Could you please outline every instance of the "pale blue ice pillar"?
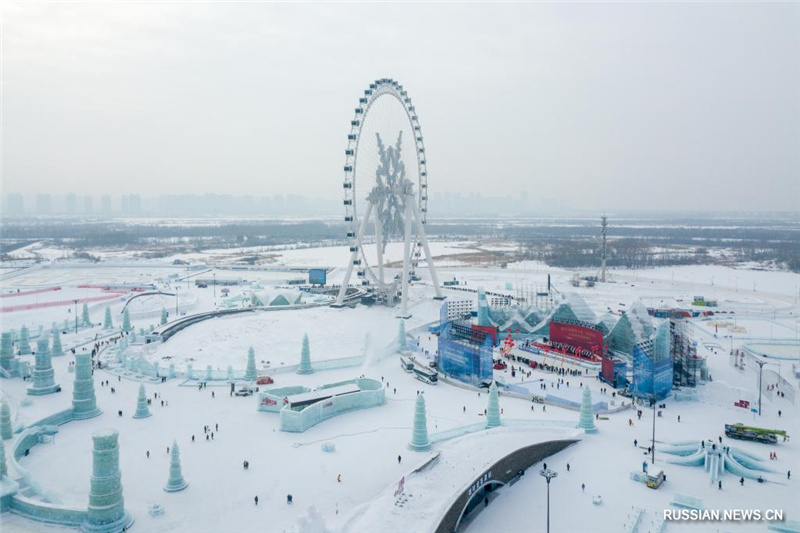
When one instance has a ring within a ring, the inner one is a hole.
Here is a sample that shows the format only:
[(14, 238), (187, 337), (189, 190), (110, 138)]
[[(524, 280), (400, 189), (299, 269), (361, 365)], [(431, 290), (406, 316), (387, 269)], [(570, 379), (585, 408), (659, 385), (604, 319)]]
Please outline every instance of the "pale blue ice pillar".
[(405, 320), (401, 319), (400, 318), (399, 322), (397, 344), (397, 350), (402, 351), (407, 350), (408, 346), (407, 345), (407, 339), (405, 327)]
[(37, 340), (37, 348), (35, 356), (35, 367), (33, 373), (33, 385), (26, 390), (29, 395), (43, 395), (56, 392), (61, 388), (58, 384), (54, 382), (54, 371), (52, 367), (51, 356), (47, 339), (42, 338)]
[(257, 379), (257, 373), (255, 359), (255, 355), (254, 348), (251, 346), (248, 351), (246, 370), (244, 378), (245, 380), (252, 381)]
[(211, 381), (213, 378), (213, 372), (212, 367), (211, 365), (207, 365), (206, 372), (206, 378), (205, 376), (206, 381)]
[(135, 412), (132, 418), (145, 418), (151, 416), (151, 413), (147, 404), (147, 399), (144, 384), (140, 382), (140, 384), (137, 402), (137, 407)]
[(486, 428), (491, 428), (501, 426), (499, 402), (499, 396), (496, 382), (493, 381), (490, 387), (487, 411), (487, 419)]
[(174, 441), (170, 451), (170, 469), (169, 478), (164, 488), (165, 492), (175, 492), (180, 491), (186, 488), (188, 484), (183, 477), (181, 468), (179, 448), (176, 441)]
[(127, 332), (133, 331), (133, 327), (131, 325), (128, 307), (126, 306), (123, 311), (123, 318), (122, 331)]
[(10, 409), (7, 402), (3, 401), (0, 405), (0, 440), (10, 440), (13, 436), (13, 427), (12, 425)]
[(119, 465), (119, 456), (118, 433), (115, 429), (98, 430), (92, 437), (94, 442), (93, 451), (93, 471), (90, 483), (89, 503), (87, 517), (81, 528), (86, 532), (99, 533), (106, 533), (119, 532), (129, 527), (133, 522), (133, 518), (124, 508), (124, 503)]
[(52, 331), (52, 348), (51, 350), (52, 356), (60, 356), (64, 355), (64, 353), (61, 340), (60, 331), (59, 329), (54, 327)]
[(30, 335), (27, 326), (23, 325), (20, 330), (18, 345), (20, 346), (18, 351), (19, 355), (28, 355), (31, 353), (30, 342)]
[(432, 446), (428, 436), (426, 414), (426, 408), (424, 394), (418, 394), (416, 399), (415, 406), (413, 426), (412, 439), (409, 445), (410, 449), (418, 451), (427, 450)]
[(483, 288), (478, 288), (478, 325), (485, 326), (490, 326), (489, 315), (489, 308), (487, 299)]
[(113, 329), (113, 321), (111, 312), (110, 307), (107, 306), (105, 309), (103, 329), (108, 330)]
[(82, 310), (82, 321), (85, 326), (91, 326), (91, 323), (89, 313), (88, 304), (84, 302)]
[(160, 320), (160, 325), (164, 325), (167, 323), (168, 319), (168, 313), (165, 307), (162, 307), (161, 315)]
[(296, 373), (299, 374), (310, 374), (314, 372), (312, 365), (311, 367), (310, 352), (309, 339), (307, 334), (304, 334), (302, 344), (300, 365), (299, 366)]
[(582, 429), (587, 433), (594, 433), (598, 431), (594, 423), (594, 415), (592, 405), (591, 392), (588, 386), (583, 386), (583, 394), (578, 427)]
[(1, 439), (0, 441), (0, 481), (4, 477), (8, 476), (5, 447)]
[(14, 358), (12, 336), (10, 332), (3, 332), (0, 338), (0, 367), (10, 372), (11, 370), (12, 362)]
[(92, 363), (90, 354), (83, 352), (78, 352), (75, 357), (75, 375), (72, 404), (75, 419), (85, 419), (92, 418), (101, 414), (100, 410), (97, 406), (92, 371)]

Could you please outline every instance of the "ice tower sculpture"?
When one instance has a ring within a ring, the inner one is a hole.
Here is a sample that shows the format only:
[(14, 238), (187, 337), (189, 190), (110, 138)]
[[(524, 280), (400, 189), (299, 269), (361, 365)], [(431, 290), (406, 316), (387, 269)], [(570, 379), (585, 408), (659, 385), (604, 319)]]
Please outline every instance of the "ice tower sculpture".
[(90, 320), (88, 304), (85, 301), (82, 308), (82, 321), (83, 325), (87, 326), (91, 326), (91, 322)]
[(167, 323), (168, 319), (168, 313), (165, 307), (162, 307), (161, 314), (160, 323), (161, 325), (165, 325)]
[(426, 408), (424, 394), (418, 394), (416, 399), (414, 415), (412, 439), (408, 447), (412, 450), (421, 451), (429, 449), (432, 446), (428, 436), (426, 414)]
[(19, 341), (19, 355), (27, 355), (31, 354), (30, 341), (30, 335), (27, 326), (23, 325), (20, 330)]
[(170, 451), (170, 469), (169, 478), (164, 488), (165, 492), (175, 492), (180, 491), (186, 488), (188, 484), (183, 477), (180, 460), (180, 452), (176, 441), (174, 441)]
[(10, 372), (11, 370), (12, 362), (14, 358), (12, 337), (10, 332), (3, 332), (0, 338), (0, 368)]
[(496, 382), (493, 381), (489, 389), (489, 397), (487, 411), (487, 418), (486, 429), (501, 426), (500, 415), (499, 400)]
[(303, 343), (302, 341), (301, 357), (300, 364), (297, 370), (296, 374), (310, 374), (314, 372), (314, 371), (311, 365), (310, 354), (309, 339), (307, 334), (304, 334)]
[(92, 533), (109, 533), (122, 531), (130, 527), (133, 522), (133, 518), (124, 508), (119, 460), (118, 432), (113, 429), (104, 429), (93, 433), (93, 469), (90, 485), (89, 502), (86, 521), (82, 525), (82, 531)]
[(0, 441), (0, 481), (4, 477), (8, 476), (5, 447), (1, 439)]
[(60, 386), (54, 382), (54, 371), (52, 367), (51, 356), (47, 339), (42, 338), (37, 340), (37, 348), (35, 356), (35, 367), (33, 373), (33, 385), (26, 390), (29, 395), (43, 395), (53, 393), (60, 390)]
[(205, 380), (209, 381), (213, 380), (213, 372), (212, 367), (211, 365), (207, 365), (206, 369)]
[(52, 331), (52, 348), (51, 352), (54, 357), (60, 356), (64, 356), (64, 353), (61, 341), (60, 332), (58, 328), (54, 327)]
[(105, 311), (103, 329), (108, 330), (113, 329), (113, 321), (111, 313), (110, 307), (106, 306)]
[(147, 404), (147, 399), (144, 384), (140, 382), (140, 384), (137, 402), (137, 407), (135, 412), (132, 418), (145, 418), (151, 416), (151, 413)]
[(588, 386), (584, 386), (583, 391), (582, 402), (580, 411), (580, 415), (578, 427), (584, 429), (585, 433), (596, 433), (597, 429), (594, 423), (594, 415), (592, 405), (591, 392)]
[(491, 324), (489, 318), (489, 306), (486, 297), (484, 289), (482, 287), (478, 289), (478, 325), (483, 326), (490, 326)]
[[(129, 311), (126, 306), (123, 311), (123, 317), (122, 332), (128, 332), (133, 331), (130, 320)], [(133, 339), (135, 339), (135, 335), (134, 333)]]
[(407, 339), (405, 327), (405, 320), (401, 319), (400, 318), (398, 330), (397, 347), (398, 351), (404, 351), (408, 349)]
[(101, 414), (100, 410), (97, 406), (92, 371), (92, 362), (90, 353), (80, 352), (75, 355), (75, 376), (72, 402), (74, 415), (75, 419), (85, 419), (92, 418)]
[(244, 378), (245, 380), (252, 381), (257, 379), (257, 373), (255, 359), (255, 353), (254, 349), (251, 345), (248, 350), (247, 363), (246, 370)]
[(4, 400), (0, 406), (0, 440), (10, 440), (13, 436), (13, 428), (12, 426), (10, 409), (7, 403)]

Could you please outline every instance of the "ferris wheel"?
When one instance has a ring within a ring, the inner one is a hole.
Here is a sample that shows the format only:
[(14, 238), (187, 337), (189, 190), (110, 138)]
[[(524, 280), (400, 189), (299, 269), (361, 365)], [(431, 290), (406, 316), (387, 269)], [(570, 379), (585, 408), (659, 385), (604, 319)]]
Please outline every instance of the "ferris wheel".
[[(384, 78), (371, 83), (359, 100), (351, 125), (345, 156), (343, 188), (343, 205), (351, 255), (337, 301), (341, 306), (354, 270), (360, 285), (369, 287), (379, 301), (392, 306), (400, 299), (402, 317), (408, 317), (408, 287), (424, 252), (437, 298), (442, 298), (437, 275), (425, 233), (428, 204), (428, 177), (423, 136), (414, 106), (404, 87), (394, 80)], [(399, 266), (400, 274), (393, 275)]]

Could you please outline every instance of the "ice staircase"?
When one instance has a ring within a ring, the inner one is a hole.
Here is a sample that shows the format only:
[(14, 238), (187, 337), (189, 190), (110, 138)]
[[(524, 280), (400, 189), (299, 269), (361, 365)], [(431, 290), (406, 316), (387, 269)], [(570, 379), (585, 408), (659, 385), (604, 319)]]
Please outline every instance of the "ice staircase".
[(682, 508), (696, 510), (703, 510), (703, 502), (701, 499), (681, 494), (676, 493), (673, 498), (671, 505)]
[(632, 507), (631, 511), (628, 515), (623, 531), (623, 533), (638, 533), (640, 525), (642, 521), (642, 517), (644, 513), (644, 509), (636, 507)]

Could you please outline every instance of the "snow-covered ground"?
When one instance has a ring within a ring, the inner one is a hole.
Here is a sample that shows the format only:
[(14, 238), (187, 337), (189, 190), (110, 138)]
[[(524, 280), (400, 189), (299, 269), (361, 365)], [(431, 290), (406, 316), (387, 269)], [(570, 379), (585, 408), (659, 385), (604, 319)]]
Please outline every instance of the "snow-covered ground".
[[(432, 453), (442, 452), (441, 465), (422, 476), (408, 475), (431, 454), (408, 451), (416, 391), (425, 390), (429, 432), (443, 431), (483, 421), (487, 395), (442, 383), (433, 388), (414, 379), (391, 357), (362, 367), (318, 372), (311, 375), (279, 374), (277, 384), (313, 387), (365, 374), (387, 383), (387, 404), (330, 419), (301, 434), (282, 433), (276, 415), (257, 411), (255, 398), (230, 397), (225, 388), (179, 387), (176, 380), (148, 387), (148, 395), (158, 392), (168, 405), (154, 399), (151, 418), (132, 420), (138, 384), (97, 369), (94, 379), (101, 417), (63, 425), (53, 444), (37, 446), (21, 461), (35, 479), (67, 505), (86, 506), (91, 470), (91, 432), (112, 426), (120, 431), (120, 460), (126, 506), (136, 517), (134, 531), (300, 531), (297, 521), (312, 503), (329, 531), (429, 531), (433, 510), (445, 508), (462, 490), (471, 469), (476, 472), (515, 446), (565, 434), (559, 428), (505, 428), (501, 431), (476, 433), (434, 445)], [(460, 267), (446, 262), (440, 266), (440, 279), (460, 279), (468, 287), (515, 294), (527, 287), (546, 286), (548, 273), (557, 291), (582, 295), (596, 314), (624, 310), (638, 297), (648, 304), (689, 305), (695, 294), (718, 300), (725, 314), (693, 322), (692, 332), (715, 380), (699, 388), (699, 402), (668, 401), (663, 417), (656, 419), (656, 465), (666, 470), (669, 480), (657, 491), (631, 481), (627, 473), (640, 469), (652, 431), (652, 414), (646, 409), (641, 421), (629, 410), (596, 422), (600, 431), (546, 461), (560, 474), (550, 485), (552, 531), (621, 532), (632, 506), (645, 509), (643, 531), (651, 531), (650, 524), (677, 493), (702, 499), (706, 508), (784, 509), (787, 519), (800, 520), (800, 411), (786, 398), (764, 397), (761, 418), (732, 404), (739, 398), (757, 402), (756, 371), (730, 366), (728, 350), (760, 338), (762, 342), (798, 338), (798, 274), (700, 267), (611, 272), (613, 283), (574, 288), (568, 283), (574, 272), (531, 262), (512, 263), (506, 268)], [(255, 346), (258, 361), (270, 361), (273, 366), (298, 362), (302, 333), (310, 334), (312, 361), (360, 354), (367, 331), (376, 344), (389, 342), (397, 333), (396, 309), (358, 307), (354, 309), (319, 308), (263, 312), (210, 320), (188, 328), (154, 350), (155, 357), (174, 357), (176, 362), (194, 359), (197, 365), (243, 368), (248, 346)], [(186, 268), (147, 261), (138, 266), (76, 265), (70, 268), (28, 269), (3, 280), (2, 292), (62, 285), (62, 291), (0, 300), (3, 304), (93, 296), (98, 289), (78, 289), (79, 284), (145, 281), (194, 302), (188, 312), (207, 311), (223, 304), (220, 288), (199, 289), (171, 276), (189, 274)], [(658, 446), (665, 442), (719, 437), (724, 423), (739, 422), (786, 429), (792, 438), (775, 446), (739, 441), (722, 441), (764, 457), (776, 450), (780, 458), (766, 463), (780, 472), (766, 476), (773, 482), (762, 485), (723, 474), (723, 490), (710, 485), (703, 469), (667, 464)], [(469, 516), (464, 531), (543, 531), (546, 510), (545, 481), (533, 469), (516, 484), (498, 491), (487, 508)], [(3, 379), (2, 391), (19, 423), (29, 423), (69, 406), (73, 390), (68, 356), (53, 360), (57, 380), (64, 388), (60, 394), (32, 398), (32, 405), (20, 407), (28, 383)], [(577, 419), (579, 413), (551, 406), (545, 411), (527, 401), (502, 396), (503, 418), (547, 422)], [(347, 264), (346, 248), (283, 250), (277, 264), (299, 266)], [(73, 316), (67, 306), (0, 315), (3, 330), (26, 324), (33, 330)], [(437, 320), (439, 309), (429, 285), (419, 284), (412, 289), (412, 318), (406, 330)], [(668, 532), (766, 531), (766, 523), (670, 522)], [(178, 441), (188, 490), (167, 494), (162, 489), (169, 473), (166, 447)], [(173, 313), (174, 297), (142, 299), (132, 317), (135, 327), (154, 325), (163, 306)], [(44, 531), (53, 529), (4, 513), (2, 531)], [(415, 505), (395, 507), (393, 490), (404, 475)], [(63, 334), (65, 348), (93, 339), (101, 328)], [(591, 387), (595, 399), (602, 398), (596, 378), (569, 378), (570, 388)], [(464, 243), (445, 243), (434, 253), (451, 255), (470, 248)], [(93, 321), (100, 324), (106, 303), (89, 304)], [(146, 511), (150, 503), (162, 503), (166, 515), (153, 518)], [(553, 388), (553, 376), (535, 370), (527, 381), (540, 379)], [(434, 349), (435, 338), (423, 333), (419, 338), (426, 349)], [(445, 290), (449, 298), (475, 298), (473, 293)], [(109, 303), (117, 326), (123, 301)], [(203, 425), (216, 425), (214, 439), (206, 442)], [(248, 295), (247, 286), (231, 287), (232, 297)], [(342, 279), (342, 267), (330, 272), (328, 280)], [(789, 377), (791, 362), (783, 362), (780, 375)], [(334, 443), (336, 452), (323, 452), (322, 443)], [(509, 371), (498, 371), (498, 377), (509, 382)], [(602, 495), (603, 505), (591, 504), (595, 495)], [(218, 276), (232, 277), (231, 270), (217, 270)], [(261, 282), (281, 283), (268, 275)], [(250, 271), (234, 275), (253, 279)], [(285, 504), (290, 492), (295, 505)]]

